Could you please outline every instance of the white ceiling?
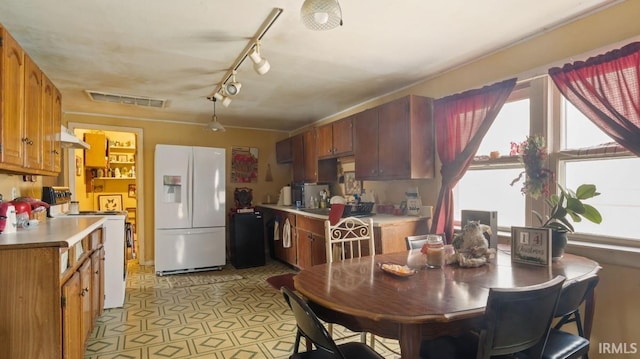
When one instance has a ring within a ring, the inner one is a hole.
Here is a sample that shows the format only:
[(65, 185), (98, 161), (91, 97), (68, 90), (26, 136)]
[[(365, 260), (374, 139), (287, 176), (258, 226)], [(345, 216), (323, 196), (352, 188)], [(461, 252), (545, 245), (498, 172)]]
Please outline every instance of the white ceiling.
[[(64, 112), (81, 112), (205, 124), (210, 121), (214, 109), (207, 99), (274, 7), (285, 10), (262, 40), (262, 54), (271, 64), (271, 71), (261, 77), (253, 71), (251, 61), (247, 59), (238, 70), (237, 80), (242, 83), (241, 91), (227, 108), (218, 104), (216, 110), (220, 122), (227, 126), (276, 129), (290, 131), (447, 70), (610, 4), (617, 0), (406, 0), (341, 0), (344, 25), (334, 30), (317, 32), (306, 29), (298, 18), (302, 0), (106, 0), (1, 0), (0, 5), (0, 21), (62, 92)], [(94, 90), (118, 94), (167, 99), (169, 105), (163, 109), (152, 109), (128, 105), (91, 102), (84, 90)]]

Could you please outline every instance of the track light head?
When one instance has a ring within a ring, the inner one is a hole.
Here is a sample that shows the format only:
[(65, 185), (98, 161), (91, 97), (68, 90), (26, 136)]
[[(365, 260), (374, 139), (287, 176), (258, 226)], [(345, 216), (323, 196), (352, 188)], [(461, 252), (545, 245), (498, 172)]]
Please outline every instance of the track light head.
[(236, 72), (234, 71), (230, 82), (226, 82), (223, 86), (225, 94), (228, 96), (234, 96), (238, 94), (240, 90), (241, 86), (241, 83), (237, 82), (235, 76)]
[(230, 104), (232, 100), (227, 96), (222, 95), (220, 92), (216, 92), (213, 96), (214, 99), (221, 102), (223, 106), (228, 107)]
[(260, 50), (260, 43), (256, 41), (256, 44), (249, 54), (248, 56), (254, 64), (253, 67), (256, 72), (260, 75), (266, 74), (270, 69), (270, 64), (265, 58), (261, 57)]

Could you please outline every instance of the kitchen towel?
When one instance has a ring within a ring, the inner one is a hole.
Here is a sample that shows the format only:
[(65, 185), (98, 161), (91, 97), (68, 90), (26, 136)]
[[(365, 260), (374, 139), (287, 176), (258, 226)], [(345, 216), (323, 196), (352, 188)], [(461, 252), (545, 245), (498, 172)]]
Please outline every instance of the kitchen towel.
[(279, 218), (276, 218), (274, 222), (274, 239), (275, 241), (279, 241), (281, 238), (280, 239), (279, 224)]
[(283, 228), (283, 248), (290, 248), (291, 246), (291, 228), (290, 223), (288, 218), (287, 218), (284, 223)]

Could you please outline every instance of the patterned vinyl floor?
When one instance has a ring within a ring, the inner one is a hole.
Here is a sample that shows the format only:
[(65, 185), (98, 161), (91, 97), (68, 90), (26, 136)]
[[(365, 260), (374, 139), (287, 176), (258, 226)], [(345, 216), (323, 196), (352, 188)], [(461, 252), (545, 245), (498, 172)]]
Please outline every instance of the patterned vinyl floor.
[[(84, 359), (117, 359), (202, 358), (212, 359), (287, 358), (292, 353), (295, 336), (295, 321), (280, 292), (268, 285), (265, 278), (294, 271), (290, 268), (276, 261), (268, 261), (266, 266), (238, 270), (228, 263), (222, 270), (227, 273), (241, 275), (242, 279), (219, 283), (171, 289), (165, 277), (156, 276), (152, 266), (141, 266), (135, 261), (130, 261), (124, 307), (106, 310), (98, 320), (87, 344)], [(386, 358), (399, 358), (397, 341), (378, 338), (374, 349)], [(339, 326), (334, 326), (334, 338), (349, 337), (349, 331)], [(338, 343), (348, 340), (360, 340), (357, 335), (347, 339), (337, 339)]]

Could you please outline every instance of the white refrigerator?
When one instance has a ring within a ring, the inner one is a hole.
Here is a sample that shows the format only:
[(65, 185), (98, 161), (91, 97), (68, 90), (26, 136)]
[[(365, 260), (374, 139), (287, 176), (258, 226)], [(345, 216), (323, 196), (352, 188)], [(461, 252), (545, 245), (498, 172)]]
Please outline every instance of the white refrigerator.
[(167, 145), (157, 144), (155, 150), (155, 202), (154, 206), (155, 236), (155, 269), (157, 275), (203, 271), (219, 269), (226, 264), (225, 206), (225, 149), (219, 148)]

